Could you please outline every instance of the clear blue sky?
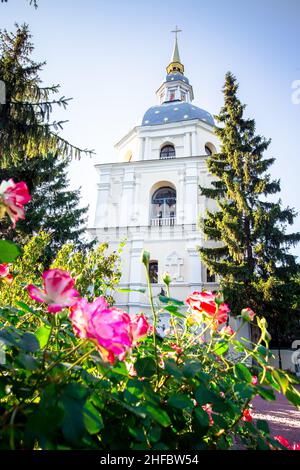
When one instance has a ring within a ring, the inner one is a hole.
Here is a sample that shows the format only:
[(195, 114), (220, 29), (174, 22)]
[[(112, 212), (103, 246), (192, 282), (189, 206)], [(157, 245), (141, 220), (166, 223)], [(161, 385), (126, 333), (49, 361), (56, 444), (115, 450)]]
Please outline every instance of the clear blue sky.
[[(90, 203), (92, 226), (96, 192), (96, 177), (93, 167), (94, 163), (111, 160), (114, 156), (113, 144), (132, 127), (140, 122), (146, 109), (156, 103), (155, 92), (165, 75), (165, 68), (170, 59), (173, 38), (170, 32), (177, 23), (183, 31), (179, 37), (180, 54), (188, 76), (194, 88), (195, 104), (217, 114), (222, 103), (221, 89), (226, 71), (231, 69), (240, 83), (240, 99), (248, 104), (247, 115), (256, 119), (257, 131), (273, 141), (266, 155), (278, 158), (271, 174), (276, 178), (281, 178), (283, 202), (298, 209), (300, 197), (300, 105), (292, 102), (292, 83), (300, 78), (299, 40), (300, 36), (300, 0), (294, 0), (216, 0), (209, 2), (202, 0), (150, 0), (39, 0), (39, 7), (36, 11), (24, 0), (8, 0), (7, 4), (0, 3), (0, 28), (13, 29), (14, 22), (27, 22), (32, 32), (35, 46), (35, 58), (48, 61), (42, 77), (45, 83), (61, 83), (61, 95), (74, 97), (66, 112), (59, 112), (55, 117), (69, 120), (62, 134), (76, 145), (95, 149), (97, 157), (73, 162), (70, 169), (72, 187), (82, 186), (83, 203)], [(300, 216), (293, 229), (300, 230)]]

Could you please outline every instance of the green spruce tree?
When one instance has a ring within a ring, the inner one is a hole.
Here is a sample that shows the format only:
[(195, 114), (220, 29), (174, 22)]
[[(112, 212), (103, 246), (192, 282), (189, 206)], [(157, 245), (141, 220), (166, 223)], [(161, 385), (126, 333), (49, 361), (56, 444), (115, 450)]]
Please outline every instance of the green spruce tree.
[(208, 211), (202, 222), (202, 227), (205, 237), (211, 242), (199, 249), (201, 258), (211, 272), (220, 276), (222, 288), (234, 314), (239, 314), (242, 307), (248, 306), (267, 317), (274, 336), (279, 342), (279, 331), (283, 332), (284, 328), (292, 321), (299, 321), (299, 287), (296, 276), (299, 268), (294, 256), (290, 253), (290, 249), (300, 240), (300, 233), (288, 233), (287, 227), (293, 224), (296, 213), (289, 207), (283, 208), (280, 200), (273, 202), (275, 194), (280, 191), (280, 181), (272, 180), (268, 170), (275, 160), (262, 156), (271, 142), (255, 133), (255, 121), (244, 117), (245, 107), (237, 97), (238, 84), (232, 73), (227, 73), (224, 88), (224, 105), (216, 119), (220, 126), (215, 129), (221, 143), (221, 151), (207, 158), (207, 164), (209, 171), (216, 179), (210, 188), (201, 187), (202, 195), (215, 200), (216, 210)]
[(59, 136), (55, 130), (62, 128), (62, 122), (51, 122), (52, 107), (59, 106), (66, 107), (69, 101), (63, 97), (55, 101), (51, 96), (59, 91), (59, 86), (41, 87), (40, 73), (44, 64), (34, 62), (31, 58), (33, 46), (30, 40), (31, 36), (27, 24), (17, 28), (16, 33), (0, 32), (0, 79), (5, 83), (6, 97), (5, 103), (0, 105), (0, 180), (12, 178), (16, 181), (26, 181), (33, 200), (26, 206), (26, 219), (18, 223), (15, 230), (7, 223), (1, 221), (0, 236), (26, 244), (30, 236), (42, 230), (51, 232), (51, 242), (46, 250), (47, 258), (46, 262), (50, 263), (61, 246), (66, 242), (73, 242), (77, 248), (83, 249), (91, 245), (82, 238), (85, 227), (87, 208), (79, 208), (80, 191), (68, 191), (67, 166), (72, 156), (80, 157), (82, 151)]
[(51, 114), (54, 107), (61, 107), (66, 108), (69, 100), (64, 97), (57, 99), (53, 98), (59, 91), (59, 85), (41, 87), (40, 74), (45, 63), (37, 63), (31, 59), (34, 48), (30, 40), (31, 36), (27, 24), (20, 26), (16, 25), (16, 33), (10, 33), (5, 30), (0, 31), (0, 77), (1, 85), (5, 87), (5, 98), (0, 105), (0, 167), (4, 168), (30, 158), (39, 157), (46, 157), (50, 154), (58, 154), (69, 157), (80, 157), (82, 153), (92, 153), (74, 146), (60, 136), (59, 132), (62, 128), (64, 121), (51, 121)]

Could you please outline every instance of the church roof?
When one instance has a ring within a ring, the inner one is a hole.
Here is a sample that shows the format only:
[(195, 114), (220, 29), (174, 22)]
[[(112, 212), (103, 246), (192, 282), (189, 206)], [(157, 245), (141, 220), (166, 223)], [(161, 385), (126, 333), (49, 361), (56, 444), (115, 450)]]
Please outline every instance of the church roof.
[(212, 126), (215, 125), (213, 117), (210, 113), (196, 106), (191, 103), (184, 102), (177, 100), (179, 101), (166, 102), (161, 105), (152, 107), (148, 109), (144, 115), (142, 122), (142, 126), (150, 126), (166, 124), (174, 122), (193, 120), (197, 119), (207, 123)]
[(166, 78), (166, 82), (175, 81), (179, 80), (184, 82), (188, 84), (189, 84), (189, 79), (182, 74), (178, 72), (179, 73), (172, 73), (167, 75)]

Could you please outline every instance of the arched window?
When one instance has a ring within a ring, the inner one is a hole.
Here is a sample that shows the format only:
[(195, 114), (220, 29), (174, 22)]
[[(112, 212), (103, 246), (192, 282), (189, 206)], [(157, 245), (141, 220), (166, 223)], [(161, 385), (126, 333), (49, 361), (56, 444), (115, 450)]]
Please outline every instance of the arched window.
[(149, 262), (149, 272), (150, 282), (153, 283), (158, 283), (158, 261), (154, 260)]
[(176, 190), (171, 187), (161, 187), (153, 193), (151, 204), (151, 224), (161, 226), (173, 226), (175, 222), (176, 214)]
[(174, 158), (175, 156), (175, 147), (172, 145), (169, 144), (162, 147), (160, 153), (160, 159), (167, 159)]
[(209, 142), (205, 144), (205, 151), (206, 155), (210, 155), (209, 156), (213, 155), (216, 151), (215, 146), (211, 143)]

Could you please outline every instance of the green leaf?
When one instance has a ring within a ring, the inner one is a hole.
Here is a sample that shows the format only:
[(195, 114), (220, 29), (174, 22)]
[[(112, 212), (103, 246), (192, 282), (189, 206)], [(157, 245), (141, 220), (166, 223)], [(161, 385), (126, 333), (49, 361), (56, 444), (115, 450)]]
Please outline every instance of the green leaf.
[(156, 364), (153, 358), (149, 357), (144, 357), (146, 358), (141, 358), (137, 360), (135, 364), (135, 368), (139, 377), (152, 377), (156, 372)]
[(151, 404), (147, 404), (138, 408), (145, 411), (146, 414), (159, 424), (164, 427), (169, 427), (167, 426), (171, 425), (171, 421), (166, 411), (160, 408)]
[(88, 432), (90, 434), (97, 434), (104, 426), (102, 418), (100, 413), (94, 405), (89, 401), (85, 404), (85, 405), (83, 409), (84, 417), (83, 415), (83, 420), (85, 428)]
[(276, 391), (280, 392), (281, 388), (279, 384), (275, 380), (271, 371), (267, 371), (266, 374), (264, 383), (266, 383), (272, 386)]
[(174, 305), (181, 306), (185, 305), (183, 301), (180, 301), (176, 299), (170, 297), (162, 296), (164, 295), (159, 295), (158, 297), (161, 302), (164, 303), (169, 303)]
[(140, 401), (143, 397), (143, 385), (141, 381), (132, 379), (127, 382), (126, 388), (124, 392), (124, 398), (130, 403), (136, 403)]
[(252, 375), (248, 369), (245, 365), (239, 363), (234, 366), (234, 374), (237, 379), (238, 377), (238, 379), (248, 383), (251, 383), (252, 379)]
[(51, 331), (51, 327), (47, 325), (45, 325), (41, 327), (35, 332), (35, 336), (38, 340), (40, 345), (40, 347), (42, 350), (46, 345), (48, 342), (50, 335)]
[(220, 340), (215, 346), (213, 352), (219, 356), (223, 355), (226, 351), (227, 352), (229, 346), (227, 341), (223, 340)]
[(91, 425), (90, 422), (86, 423), (84, 421), (85, 415), (84, 408), (88, 392), (86, 388), (79, 384), (75, 383), (70, 383), (65, 386), (60, 397), (60, 404), (64, 411), (64, 418), (62, 427), (63, 433), (66, 439), (74, 444), (78, 444), (85, 433), (85, 427)]
[(270, 450), (270, 448), (268, 444), (269, 443), (266, 443), (264, 439), (260, 437), (257, 437), (257, 449), (260, 450)]
[(180, 312), (179, 313), (178, 306), (172, 305), (166, 305), (168, 306), (164, 307), (164, 310), (168, 311), (171, 315), (180, 318), (186, 318), (186, 316)]
[(258, 419), (256, 422), (256, 425), (259, 430), (266, 434), (268, 434), (270, 433), (268, 424), (266, 420), (262, 420)]
[(161, 428), (159, 426), (155, 426), (153, 427), (152, 427), (148, 435), (149, 438), (151, 442), (158, 442), (161, 437)]
[(283, 371), (279, 370), (273, 370), (272, 372), (275, 380), (281, 387), (283, 393), (286, 394), (287, 389), (289, 385), (289, 381), (286, 375)]
[(31, 313), (36, 315), (38, 313), (36, 312), (25, 303), (21, 301), (15, 301), (15, 304), (22, 310), (26, 312)]
[(28, 354), (22, 352), (18, 354), (18, 355), (16, 358), (16, 364), (27, 370), (33, 370), (37, 369), (38, 365), (38, 363), (36, 359)]
[(236, 383), (234, 386), (234, 391), (238, 396), (239, 398), (244, 399), (248, 399), (255, 395), (255, 393), (250, 385), (248, 385), (243, 382), (244, 383)]
[(13, 263), (17, 257), (21, 255), (21, 250), (19, 246), (12, 242), (7, 240), (0, 240), (0, 262), (3, 263)]
[(194, 407), (194, 405), (191, 399), (185, 395), (183, 394), (179, 394), (181, 395), (175, 395), (170, 397), (167, 403), (168, 403), (169, 406), (180, 409), (185, 409), (192, 410)]
[(115, 364), (111, 370), (111, 372), (124, 376), (128, 377), (128, 371), (125, 364), (123, 362), (119, 362)]
[(165, 372), (175, 377), (176, 378), (181, 378), (182, 376), (182, 372), (178, 365), (177, 365), (175, 360), (169, 358), (164, 361), (165, 367)]
[(300, 409), (300, 395), (299, 391), (290, 385), (286, 392), (286, 396), (289, 401), (298, 408)]
[(208, 403), (213, 403), (216, 399), (216, 394), (208, 389), (204, 384), (201, 384), (195, 391), (194, 393), (196, 400), (199, 405), (205, 405)]
[(210, 375), (204, 372), (203, 371), (203, 365), (201, 362), (191, 361), (187, 361), (184, 367), (183, 368), (183, 374), (185, 377), (190, 378), (196, 376), (200, 381), (207, 382), (211, 379)]
[(264, 399), (270, 401), (275, 401), (276, 399), (276, 397), (274, 391), (271, 389), (260, 386), (257, 386), (256, 389), (259, 395)]
[(18, 344), (18, 346), (19, 348), (29, 352), (33, 352), (33, 353), (39, 350), (40, 349), (40, 345), (37, 339), (34, 334), (28, 333), (24, 333), (21, 338)]
[(31, 414), (26, 424), (25, 433), (25, 439), (28, 440), (29, 439), (33, 441), (37, 439), (44, 443), (47, 438), (54, 437), (62, 423), (64, 415), (63, 409), (59, 407), (45, 404), (39, 404), (35, 412)]
[(195, 415), (201, 427), (208, 428), (210, 423), (209, 416), (207, 412), (200, 407), (196, 407), (194, 413), (195, 411)]

